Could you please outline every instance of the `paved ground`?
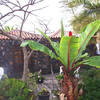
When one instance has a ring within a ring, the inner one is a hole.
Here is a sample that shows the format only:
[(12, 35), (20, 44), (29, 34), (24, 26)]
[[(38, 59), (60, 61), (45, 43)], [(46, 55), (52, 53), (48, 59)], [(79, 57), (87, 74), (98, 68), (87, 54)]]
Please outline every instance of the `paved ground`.
[[(38, 90), (36, 91), (40, 91), (42, 88), (46, 88), (50, 93), (50, 100), (57, 100), (59, 99), (55, 96), (54, 95), (52, 92), (52, 90), (58, 90), (59, 89), (59, 85), (57, 79), (55, 77), (56, 75), (55, 74), (53, 75), (49, 74), (51, 75), (46, 75), (44, 76), (45, 78), (44, 82), (42, 84), (38, 84)], [(38, 100), (38, 98), (36, 99)]]

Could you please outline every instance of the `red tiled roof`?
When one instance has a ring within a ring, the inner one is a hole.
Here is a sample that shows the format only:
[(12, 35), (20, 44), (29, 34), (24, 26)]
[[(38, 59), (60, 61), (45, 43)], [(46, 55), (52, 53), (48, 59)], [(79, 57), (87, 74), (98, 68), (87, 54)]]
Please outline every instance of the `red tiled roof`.
[[(23, 39), (34, 39), (41, 38), (41, 35), (37, 34), (30, 33), (28, 32), (22, 31), (21, 36)], [(20, 32), (19, 30), (12, 30), (14, 31), (10, 31), (9, 34), (19, 36)], [(0, 34), (0, 39), (5, 39), (3, 40), (10, 39), (8, 37)]]
[[(21, 35), (23, 39), (35, 39), (43, 37), (41, 35), (28, 32), (22, 31)], [(61, 38), (61, 32), (60, 28), (57, 32), (49, 36), (51, 38)], [(9, 34), (17, 36), (19, 36), (20, 32), (19, 30), (12, 30), (14, 31), (10, 31)], [(8, 37), (0, 34), (0, 40), (4, 40), (9, 39)], [(68, 32), (65, 32), (64, 35), (68, 35)], [(74, 34), (72, 34), (76, 36), (78, 35)]]
[[(61, 38), (61, 31), (60, 28), (57, 32), (51, 35), (50, 34), (50, 38)], [(64, 35), (68, 35), (68, 32), (65, 32)]]
[[(60, 28), (57, 32), (51, 35), (50, 34), (50, 38), (61, 38), (61, 31)], [(69, 32), (67, 31), (65, 31), (64, 34), (64, 36), (68, 36)], [(76, 34), (72, 32), (74, 36), (78, 37), (79, 35), (80, 34)]]

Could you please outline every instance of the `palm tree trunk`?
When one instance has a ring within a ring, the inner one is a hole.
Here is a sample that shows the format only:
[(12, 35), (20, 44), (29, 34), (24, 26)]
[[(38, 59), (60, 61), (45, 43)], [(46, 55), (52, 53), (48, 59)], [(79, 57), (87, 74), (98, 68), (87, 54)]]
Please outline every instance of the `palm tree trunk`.
[(78, 100), (78, 94), (79, 96), (78, 91), (78, 80), (77, 79), (66, 72), (64, 68), (64, 78), (61, 83), (61, 88), (62, 86), (60, 93), (60, 100)]

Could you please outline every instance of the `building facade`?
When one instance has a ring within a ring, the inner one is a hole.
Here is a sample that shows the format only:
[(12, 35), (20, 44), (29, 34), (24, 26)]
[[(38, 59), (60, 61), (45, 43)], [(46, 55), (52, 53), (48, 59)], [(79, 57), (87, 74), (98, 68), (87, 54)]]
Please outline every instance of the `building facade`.
[[(23, 59), (23, 55), (22, 48), (20, 46), (21, 43), (18, 41), (13, 40), (8, 38), (8, 37), (0, 35), (0, 66), (4, 68), (4, 70), (5, 74), (6, 74), (10, 77), (20, 77), (22, 76), (23, 68), (23, 64), (24, 60)], [(53, 71), (55, 72), (59, 72), (59, 66), (61, 65), (60, 62), (50, 58), (50, 57), (41, 52), (37, 51), (34, 51), (29, 61), (29, 68), (31, 72), (35, 72), (40, 70), (41, 68), (43, 72), (43, 74), (47, 74), (51, 73), (51, 67), (53, 67)], [(34, 40), (36, 41), (41, 38), (40, 44), (41, 43), (44, 44), (44, 45), (53, 50), (50, 44), (46, 39), (42, 38), (41, 37), (41, 35), (33, 34), (32, 34), (28, 32), (24, 32), (23, 31), (22, 36), (24, 39), (29, 39)], [(17, 30), (13, 30), (15, 31), (11, 31), (10, 34), (15, 34), (13, 35), (19, 34), (19, 31)], [(52, 40), (57, 41), (59, 41), (59, 38), (52, 38)]]

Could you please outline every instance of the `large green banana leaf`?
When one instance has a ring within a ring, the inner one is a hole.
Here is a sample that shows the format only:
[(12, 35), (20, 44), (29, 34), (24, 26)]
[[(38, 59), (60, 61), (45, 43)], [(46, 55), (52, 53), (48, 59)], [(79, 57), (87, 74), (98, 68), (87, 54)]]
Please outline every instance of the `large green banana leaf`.
[(80, 38), (80, 46), (78, 54), (76, 61), (77, 61), (82, 54), (83, 50), (85, 49), (87, 44), (93, 35), (97, 32), (100, 27), (100, 20), (98, 20), (96, 21), (91, 23), (87, 25), (87, 26), (83, 32), (81, 33)]
[(64, 35), (64, 29), (62, 19), (61, 22), (61, 39)]
[(27, 45), (29, 45), (30, 48), (37, 51), (40, 51), (50, 56), (50, 57), (58, 60), (58, 58), (52, 50), (51, 50), (47, 47), (42, 44), (39, 43), (32, 40), (28, 40), (28, 41), (22, 43), (21, 46), (24, 47)]
[[(72, 37), (66, 36), (64, 36), (63, 24), (61, 22), (61, 37), (60, 44), (56, 42), (51, 41), (51, 40), (46, 34), (39, 30), (40, 33), (50, 42), (56, 53), (56, 54), (51, 50), (45, 46), (41, 44), (34, 41), (28, 40), (30, 41), (21, 44), (23, 47), (27, 45), (34, 50), (40, 51), (43, 52), (48, 55), (52, 58), (56, 59), (61, 61), (62, 63), (68, 70), (69, 71), (74, 68), (77, 67), (82, 64), (85, 64), (93, 66), (100, 66), (100, 57), (98, 56), (92, 57), (88, 57), (88, 55), (86, 54), (82, 54), (83, 50), (85, 49), (87, 44), (93, 35), (97, 32), (100, 27), (100, 20), (98, 20), (96, 21), (91, 23), (85, 27), (82, 31), (82, 35), (81, 33), (80, 37), (70, 36)], [(84, 61), (81, 61), (82, 60)]]
[(77, 69), (75, 68), (80, 66), (84, 64), (83, 63), (82, 59), (88, 59), (89, 58), (88, 53), (84, 53), (86, 54), (82, 54), (79, 58), (80, 60), (81, 58), (81, 60), (74, 63), (74, 66), (72, 66), (72, 69)]
[(22, 42), (20, 46), (23, 47), (27, 46), (28, 45), (28, 41), (23, 41), (25, 42)]
[(94, 57), (89, 57), (89, 58), (83, 61), (82, 60), (83, 64), (84, 64), (92, 66), (95, 66), (96, 68), (96, 66), (100, 68), (100, 56), (92, 56)]
[(54, 49), (57, 55), (59, 56), (59, 48), (58, 50), (59, 46), (59, 43), (57, 42), (53, 42), (45, 33), (38, 29), (39, 32), (49, 41), (51, 45)]
[[(96, 21), (92, 23), (91, 23), (85, 27), (85, 28), (80, 37), (75, 39), (75, 37), (72, 37), (72, 40), (71, 37), (65, 37), (61, 38), (60, 47), (59, 52), (60, 50), (60, 56), (63, 61), (62, 62), (68, 69), (68, 65), (69, 66), (71, 70), (71, 67), (76, 67), (74, 66), (78, 67), (75, 65), (75, 62), (81, 58), (83, 50), (85, 49), (87, 44), (93, 35), (97, 32), (100, 27), (100, 20), (99, 20), (97, 21)], [(71, 41), (70, 46), (69, 43), (70, 39)], [(69, 61), (69, 65), (68, 63)]]
[(59, 52), (60, 50), (60, 57), (62, 60), (62, 62), (66, 68), (70, 67), (70, 70), (73, 62), (74, 62), (74, 61), (76, 57), (80, 46), (79, 43), (79, 38), (73, 36), (71, 37), (66, 36), (61, 38)]

